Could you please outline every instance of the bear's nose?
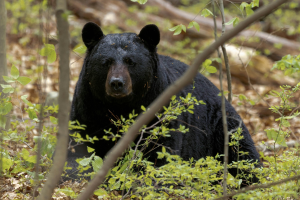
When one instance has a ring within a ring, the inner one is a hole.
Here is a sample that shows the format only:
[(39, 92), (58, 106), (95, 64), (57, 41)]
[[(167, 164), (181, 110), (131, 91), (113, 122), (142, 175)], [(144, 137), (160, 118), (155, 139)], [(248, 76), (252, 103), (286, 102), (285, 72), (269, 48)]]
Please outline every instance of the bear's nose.
[(112, 79), (111, 77), (110, 84), (111, 88), (116, 92), (121, 92), (123, 90), (124, 84), (124, 80), (121, 78), (117, 78), (113, 77)]

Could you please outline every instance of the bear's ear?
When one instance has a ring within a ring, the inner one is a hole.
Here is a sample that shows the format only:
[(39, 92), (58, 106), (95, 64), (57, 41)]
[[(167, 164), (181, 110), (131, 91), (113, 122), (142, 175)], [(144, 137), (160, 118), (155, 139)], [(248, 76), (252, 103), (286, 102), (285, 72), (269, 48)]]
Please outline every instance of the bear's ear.
[(104, 35), (100, 27), (96, 24), (92, 22), (89, 22), (83, 27), (82, 32), (82, 38), (85, 45), (88, 49), (90, 49), (94, 47), (102, 36), (104, 36)]
[(160, 34), (159, 30), (157, 26), (153, 24), (149, 24), (151, 25), (145, 25), (147, 26), (143, 27), (138, 36), (150, 45), (154, 47), (156, 47), (158, 44), (160, 40)]

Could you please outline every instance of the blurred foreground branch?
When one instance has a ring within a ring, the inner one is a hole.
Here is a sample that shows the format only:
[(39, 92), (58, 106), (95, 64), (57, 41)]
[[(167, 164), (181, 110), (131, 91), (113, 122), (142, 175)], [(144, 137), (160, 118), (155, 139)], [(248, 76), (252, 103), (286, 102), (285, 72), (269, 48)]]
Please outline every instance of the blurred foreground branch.
[(57, 0), (56, 5), (56, 14), (58, 34), (59, 48), (59, 67), (60, 71), (59, 78), (59, 97), (58, 101), (59, 105), (58, 120), (58, 124), (57, 143), (55, 152), (53, 160), (53, 164), (45, 184), (38, 199), (41, 200), (47, 200), (51, 199), (54, 188), (56, 187), (61, 177), (66, 159), (67, 155), (67, 150), (69, 134), (68, 124), (69, 120), (69, 116), (68, 115), (70, 106), (69, 99), (69, 79), (70, 81), (69, 73), (69, 31), (68, 18), (66, 6), (66, 0)]

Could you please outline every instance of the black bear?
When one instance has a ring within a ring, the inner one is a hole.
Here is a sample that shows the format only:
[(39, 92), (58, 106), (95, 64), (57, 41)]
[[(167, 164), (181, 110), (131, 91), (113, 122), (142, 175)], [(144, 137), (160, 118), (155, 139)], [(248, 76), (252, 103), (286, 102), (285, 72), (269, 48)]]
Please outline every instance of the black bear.
[[(138, 35), (134, 33), (110, 34), (104, 35), (100, 27), (90, 22), (83, 27), (82, 38), (84, 43), (88, 49), (75, 91), (71, 109), (71, 121), (77, 120), (88, 127), (83, 131), (77, 130), (84, 138), (87, 133), (90, 137), (97, 136), (99, 141), (76, 146), (75, 151), (69, 151), (67, 160), (70, 165), (76, 166), (75, 158), (91, 155), (87, 152), (87, 145), (95, 149), (97, 155), (103, 158), (110, 149), (114, 146), (115, 142), (103, 140), (104, 130), (111, 129), (113, 133), (117, 133), (117, 127), (109, 120), (121, 115), (125, 117), (134, 110), (141, 114), (141, 106), (149, 106), (164, 90), (184, 73), (188, 66), (181, 62), (167, 56), (157, 55), (156, 48), (160, 40), (160, 32), (156, 25), (148, 25), (143, 28)], [(196, 160), (208, 156), (213, 156), (224, 153), (224, 138), (222, 120), (220, 91), (202, 74), (198, 73), (194, 80), (195, 90), (191, 84), (177, 95), (184, 96), (191, 92), (198, 100), (202, 100), (207, 104), (194, 107), (194, 114), (184, 113), (169, 125), (177, 129), (181, 123), (189, 128), (189, 132), (184, 134), (180, 132), (171, 132), (171, 137), (159, 138), (159, 143), (173, 150), (169, 153), (180, 155), (185, 161), (192, 157)], [(240, 150), (249, 153), (241, 158), (259, 162), (259, 155), (248, 131), (235, 109), (226, 100), (226, 107), (228, 126), (229, 131), (241, 126), (244, 138), (241, 142)], [(165, 160), (157, 160), (157, 151), (161, 151), (161, 147), (148, 154), (148, 159), (158, 167), (166, 164)], [(237, 160), (237, 153), (229, 147), (229, 162)], [(232, 175), (236, 175), (236, 170), (231, 170)], [(78, 178), (70, 173), (71, 178)]]

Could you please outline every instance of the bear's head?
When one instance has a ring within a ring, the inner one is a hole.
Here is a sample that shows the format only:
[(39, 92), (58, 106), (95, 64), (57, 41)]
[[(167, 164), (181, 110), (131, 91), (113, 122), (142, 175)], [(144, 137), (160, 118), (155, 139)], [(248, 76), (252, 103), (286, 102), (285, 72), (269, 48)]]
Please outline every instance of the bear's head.
[(143, 28), (138, 35), (134, 33), (110, 34), (104, 35), (100, 27), (92, 22), (88, 22), (83, 28), (82, 33), (82, 39), (88, 50), (84, 65), (85, 69), (85, 79), (89, 84), (89, 86), (94, 97), (107, 102), (121, 104), (128, 102), (133, 102), (144, 97), (150, 88), (156, 73), (158, 62), (156, 51), (156, 47), (160, 40), (160, 35), (159, 30), (156, 25), (148, 25)]

